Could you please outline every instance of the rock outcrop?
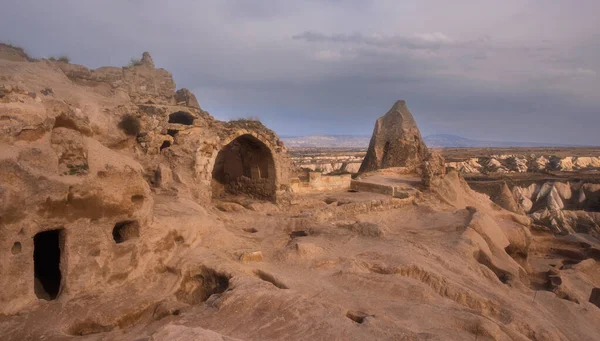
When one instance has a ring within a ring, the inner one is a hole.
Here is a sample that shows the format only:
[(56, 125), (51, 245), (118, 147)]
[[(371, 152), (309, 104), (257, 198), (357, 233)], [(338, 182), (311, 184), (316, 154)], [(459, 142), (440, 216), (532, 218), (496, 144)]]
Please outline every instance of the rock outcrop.
[[(600, 157), (593, 156), (587, 157), (559, 157), (552, 155), (529, 154), (525, 155), (502, 154), (449, 161), (445, 163), (445, 167), (455, 169), (466, 176), (485, 174), (503, 174), (543, 172), (580, 172), (600, 169)], [(322, 170), (324, 174), (339, 172), (357, 173), (364, 157), (364, 152), (351, 149), (347, 150), (326, 151), (306, 149), (292, 150), (292, 161), (296, 167), (314, 170)], [(553, 159), (552, 164), (548, 159)]]
[(556, 171), (568, 172), (575, 171), (583, 171), (595, 169), (600, 169), (600, 157), (593, 156), (591, 157), (571, 156), (561, 157), (554, 155), (540, 155), (536, 154), (520, 155), (504, 154), (506, 155), (493, 155), (484, 157), (472, 158), (466, 160), (449, 162), (447, 163), (447, 167), (456, 169), (462, 173), (467, 174), (518, 173)]
[(194, 94), (189, 90), (185, 88), (181, 88), (183, 89), (178, 90), (175, 95), (175, 100), (178, 105), (183, 105), (200, 109), (200, 106)]
[[(287, 187), (288, 160), (285, 148), (276, 135), (259, 122), (220, 122), (201, 110), (193, 94), (186, 89), (175, 93), (175, 83), (169, 71), (155, 68), (151, 56), (145, 52), (140, 62), (128, 67), (104, 67), (92, 70), (80, 65), (44, 60), (29, 62), (23, 59), (0, 58), (0, 247), (0, 314), (10, 314), (20, 311), (41, 299), (51, 300), (62, 295), (76, 295), (94, 288), (108, 288), (135, 280), (157, 264), (157, 259), (166, 259), (177, 243), (171, 241), (176, 227), (162, 228), (153, 223), (154, 194), (167, 194), (206, 206), (214, 197), (230, 193), (275, 200), (278, 192)], [(157, 247), (164, 238), (166, 245)], [(177, 103), (182, 94), (183, 103)]]
[(517, 202), (514, 198), (512, 193), (506, 183), (505, 181), (497, 190), (497, 191), (490, 196), (490, 199), (501, 207), (509, 211), (522, 214), (524, 211)]
[(22, 48), (8, 44), (0, 43), (0, 59), (15, 61), (21, 62), (32, 61), (32, 60), (25, 52)]
[(532, 182), (528, 181), (521, 185), (514, 182), (509, 185), (505, 182), (477, 183), (471, 183), (472, 187), (479, 192), (488, 194), (491, 200), (503, 208), (519, 214), (528, 214), (535, 224), (548, 227), (553, 233), (562, 235), (566, 234), (583, 233), (595, 236), (600, 236), (600, 213), (598, 213), (600, 206), (600, 185), (592, 182), (576, 181), (551, 181)]
[(416, 123), (412, 115), (406, 105), (405, 101), (399, 99), (386, 114), (377, 120), (365, 159), (363, 161), (359, 171), (361, 173), (385, 168), (396, 167), (406, 167), (409, 171), (418, 172), (422, 162), (428, 154), (428, 150), (424, 143)]
[(421, 174), (422, 184), (424, 188), (430, 188), (432, 184), (432, 180), (436, 177), (440, 176), (444, 176), (446, 172), (445, 161), (443, 157), (439, 152), (435, 151), (429, 151), (428, 154), (423, 161), (421, 165)]

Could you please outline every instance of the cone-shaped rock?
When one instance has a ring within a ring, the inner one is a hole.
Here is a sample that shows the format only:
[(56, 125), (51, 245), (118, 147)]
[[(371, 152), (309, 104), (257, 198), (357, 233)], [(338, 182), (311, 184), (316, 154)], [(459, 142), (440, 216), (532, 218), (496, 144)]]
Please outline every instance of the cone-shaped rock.
[(524, 212), (520, 205), (518, 204), (513, 195), (505, 181), (490, 197), (493, 202), (497, 204), (501, 207), (505, 209), (515, 213), (524, 214)]
[(366, 156), (361, 165), (359, 172), (366, 172), (384, 168), (395, 167), (406, 167), (415, 172), (420, 166), (422, 161), (428, 154), (427, 148), (423, 141), (420, 132), (412, 115), (406, 105), (405, 101), (399, 100), (394, 105), (385, 115), (379, 118), (376, 122), (373, 133)]

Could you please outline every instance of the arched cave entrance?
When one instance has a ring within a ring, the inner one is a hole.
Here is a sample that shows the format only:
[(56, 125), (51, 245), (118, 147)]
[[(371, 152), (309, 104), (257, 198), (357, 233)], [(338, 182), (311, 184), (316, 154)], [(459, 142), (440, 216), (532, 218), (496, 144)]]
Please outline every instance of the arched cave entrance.
[(195, 117), (191, 114), (187, 112), (182, 111), (178, 111), (169, 115), (168, 123), (174, 123), (186, 125), (193, 125), (193, 124)]
[(217, 198), (229, 194), (237, 195), (242, 194), (255, 198), (268, 200), (273, 199), (276, 190), (275, 179), (275, 166), (273, 157), (270, 149), (263, 143), (252, 135), (245, 134), (238, 137), (221, 149), (217, 155), (212, 173), (212, 190), (213, 198)]

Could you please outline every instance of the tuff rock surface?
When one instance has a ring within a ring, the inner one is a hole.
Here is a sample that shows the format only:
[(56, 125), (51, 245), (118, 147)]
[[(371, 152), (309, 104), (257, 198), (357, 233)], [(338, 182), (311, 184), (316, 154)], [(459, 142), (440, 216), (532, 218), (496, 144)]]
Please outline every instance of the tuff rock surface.
[(392, 107), (385, 115), (377, 119), (373, 132), (367, 153), (360, 167), (359, 173), (394, 167), (405, 167), (411, 171), (417, 171), (428, 154), (428, 150), (424, 143), (416, 123), (412, 115), (406, 105), (405, 101), (399, 100)]
[[(32, 62), (22, 59), (8, 58), (0, 59), (0, 198), (0, 271), (0, 314), (14, 314), (49, 296), (34, 271), (34, 238), (47, 230), (56, 232), (64, 259), (60, 263), (60, 290), (52, 295), (73, 297), (97, 287), (110, 288), (135, 280), (172, 252), (175, 244), (157, 248), (157, 243), (167, 243), (181, 234), (176, 227), (158, 228), (154, 220), (154, 194), (161, 193), (204, 204), (228, 191), (251, 192), (258, 196), (275, 200), (278, 192), (285, 190), (289, 165), (285, 149), (275, 134), (258, 122), (220, 122), (201, 110), (193, 94), (183, 88), (177, 94), (171, 74), (162, 69), (156, 69), (150, 55), (145, 52), (139, 64), (129, 67), (104, 67), (92, 70), (80, 65), (44, 60)], [(255, 169), (263, 172), (257, 178), (234, 159), (222, 173), (228, 176), (226, 182), (217, 181), (213, 173), (220, 151), (242, 138), (252, 144), (244, 150), (251, 157), (262, 157), (264, 162)], [(19, 54), (5, 47), (0, 56)], [(185, 103), (175, 103), (181, 94), (185, 94)], [(229, 174), (239, 167), (241, 173)]]

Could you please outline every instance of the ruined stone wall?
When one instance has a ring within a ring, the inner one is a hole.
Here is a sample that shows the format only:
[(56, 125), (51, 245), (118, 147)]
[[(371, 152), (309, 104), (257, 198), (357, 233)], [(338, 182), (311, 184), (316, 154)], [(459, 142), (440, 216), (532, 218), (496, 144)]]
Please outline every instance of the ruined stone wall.
[[(238, 124), (232, 125), (225, 125), (221, 133), (211, 137), (201, 139), (200, 143), (196, 151), (195, 168), (195, 176), (200, 183), (211, 188), (212, 174), (218, 154), (224, 148), (230, 143), (241, 136), (248, 135), (261, 142), (269, 151), (273, 160), (273, 165), (269, 166), (268, 173), (273, 175), (273, 183), (264, 182), (265, 185), (272, 186), (275, 192), (284, 191), (288, 188), (289, 181), (288, 177), (290, 165), (289, 157), (287, 155), (287, 150), (283, 145), (278, 138), (274, 138), (271, 132), (264, 128), (260, 130)], [(207, 200), (211, 196), (205, 197)]]
[(308, 181), (302, 181), (298, 178), (291, 179), (290, 185), (292, 192), (300, 194), (330, 191), (338, 191), (350, 189), (351, 175), (347, 174), (336, 176), (322, 176), (322, 173), (318, 172), (311, 172)]

